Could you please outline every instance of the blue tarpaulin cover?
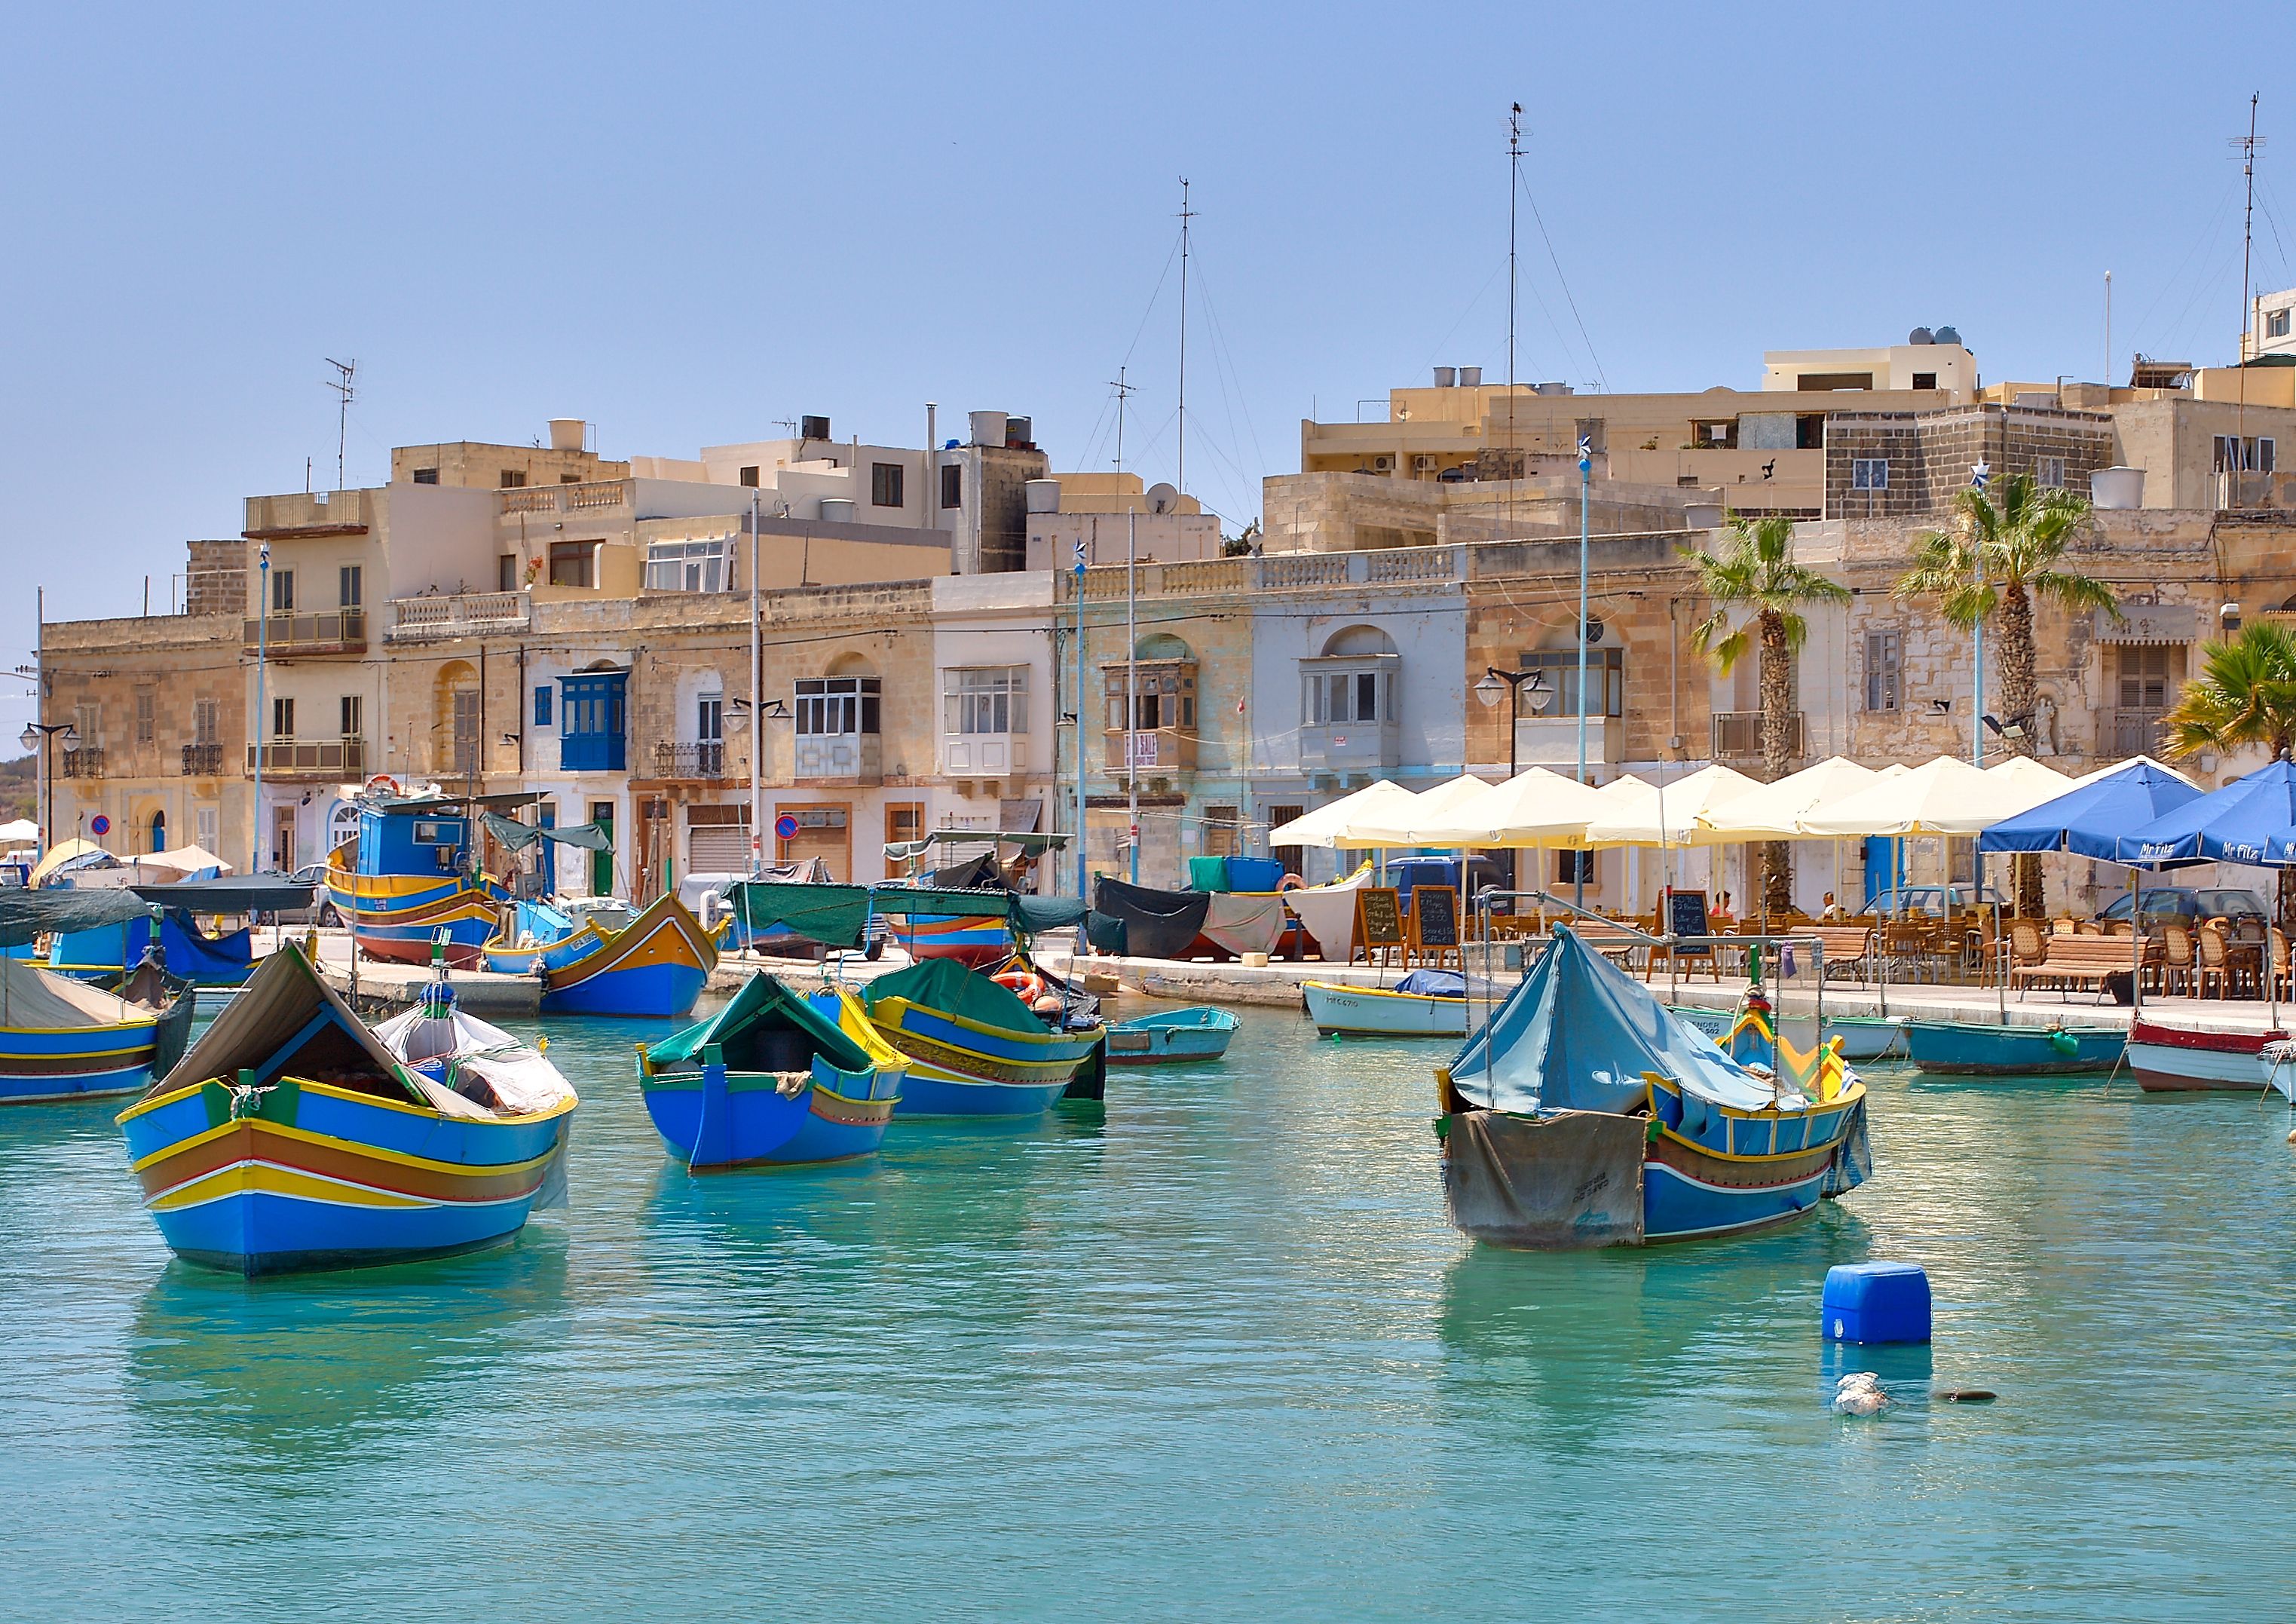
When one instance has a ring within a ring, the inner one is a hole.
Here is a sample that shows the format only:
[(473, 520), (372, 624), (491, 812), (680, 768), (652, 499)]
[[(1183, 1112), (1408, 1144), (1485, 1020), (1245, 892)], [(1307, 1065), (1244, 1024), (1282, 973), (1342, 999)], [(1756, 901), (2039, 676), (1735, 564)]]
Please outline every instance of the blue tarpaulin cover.
[(2200, 789), (2152, 761), (2140, 759), (1985, 830), (1977, 842), (1980, 852), (2065, 852), (2108, 861), (2127, 862), (2120, 850), (2121, 837), (2152, 824), (2203, 796)]
[(1399, 980), (1392, 990), (1425, 997), (1464, 997), (1466, 990), (1465, 977), (1460, 972), (1430, 969), (1414, 970)]
[(1449, 1070), (1455, 1092), (1472, 1104), (1519, 1114), (1564, 1110), (1620, 1113), (1640, 1107), (1645, 1094), (1644, 1072), (1655, 1072), (1676, 1082), (1687, 1096), (1745, 1111), (1792, 1103), (1793, 1090), (1780, 1099), (1769, 1082), (1753, 1075), (1707, 1038), (1673, 1015), (1651, 992), (1584, 945), (1568, 927), (1557, 926), (1553, 947), (1453, 1061)]
[(2283, 759), (2207, 795), (2197, 797), (2152, 822), (2121, 835), (2117, 841), (2117, 860), (2124, 863), (2153, 864), (2173, 859), (2223, 861), (2259, 865), (2282, 865), (2296, 863), (2296, 767)]

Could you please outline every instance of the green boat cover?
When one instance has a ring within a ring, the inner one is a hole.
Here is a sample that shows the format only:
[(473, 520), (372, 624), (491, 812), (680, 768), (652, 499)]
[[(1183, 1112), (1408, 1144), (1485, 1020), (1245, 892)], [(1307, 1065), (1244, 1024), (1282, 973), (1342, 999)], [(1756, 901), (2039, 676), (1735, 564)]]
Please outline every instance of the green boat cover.
[(1230, 890), (1228, 859), (1224, 856), (1199, 856), (1188, 857), (1189, 879), (1188, 890), (1210, 892), (1225, 892)]
[(873, 1013), (882, 1001), (895, 997), (1007, 1031), (1040, 1034), (1046, 1028), (1017, 995), (991, 979), (952, 959), (922, 959), (908, 967), (877, 978), (858, 989), (865, 1005)]
[(77, 890), (11, 888), (0, 890), (0, 946), (13, 947), (27, 944), (41, 932), (73, 932), (157, 916), (159, 910), (127, 889)]
[(871, 915), (906, 916), (1003, 916), (1016, 933), (1028, 936), (1076, 924), (1086, 910), (1079, 899), (995, 891), (937, 890), (907, 887), (740, 882), (728, 889), (727, 900), (744, 926), (758, 930), (779, 923), (791, 932), (830, 947), (854, 947), (863, 945), (864, 926)]
[(871, 1056), (831, 1020), (772, 975), (761, 972), (753, 975), (727, 1004), (705, 1021), (690, 1025), (647, 1051), (652, 1069), (700, 1064), (701, 1051), (713, 1045), (721, 1050), (726, 1065), (734, 1070), (791, 1070), (802, 1069), (817, 1052), (843, 1071), (864, 1074), (874, 1069)]
[(512, 851), (521, 851), (539, 839), (592, 851), (611, 850), (611, 839), (603, 829), (594, 822), (562, 827), (547, 827), (522, 823), (488, 812), (481, 814), (481, 825), (497, 842)]

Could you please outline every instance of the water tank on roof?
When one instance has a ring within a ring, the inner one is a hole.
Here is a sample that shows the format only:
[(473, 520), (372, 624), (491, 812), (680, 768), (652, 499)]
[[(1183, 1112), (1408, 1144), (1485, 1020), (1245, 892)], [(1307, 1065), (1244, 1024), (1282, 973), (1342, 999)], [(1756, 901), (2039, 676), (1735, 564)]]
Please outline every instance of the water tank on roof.
[(1542, 396), (1566, 396), (1574, 393), (1573, 386), (1565, 381), (1555, 381), (1538, 382), (1534, 387), (1534, 393)]
[(1047, 478), (1027, 480), (1024, 485), (1025, 511), (1030, 514), (1059, 513), (1061, 485), (1058, 480)]
[(1458, 383), (1460, 387), (1470, 388), (1480, 387), (1482, 381), (1482, 368), (1479, 365), (1471, 366), (1463, 365), (1458, 368)]
[(1006, 443), (1007, 414), (996, 411), (976, 411), (967, 414), (971, 443), (974, 446), (1003, 447)]
[(828, 440), (831, 436), (830, 418), (826, 415), (815, 415), (810, 414), (800, 417), (800, 437), (805, 439)]
[(562, 452), (579, 452), (584, 448), (586, 426), (585, 419), (554, 418), (547, 422), (552, 450)]
[(1935, 338), (1930, 328), (1923, 326), (1917, 326), (1909, 332), (1906, 342), (1913, 346), (1928, 346), (1935, 343)]
[(2100, 510), (2123, 510), (2142, 508), (2145, 477), (2144, 469), (2124, 466), (2115, 466), (2094, 471), (2091, 476), (2093, 506)]
[(1961, 345), (1963, 341), (1956, 329), (1949, 325), (1936, 328), (1933, 337), (1936, 343), (1943, 345)]
[(1456, 387), (1457, 381), (1457, 370), (1456, 366), (1439, 365), (1433, 368), (1434, 388), (1444, 389)]
[(834, 523), (851, 523), (855, 521), (856, 502), (849, 498), (825, 497), (821, 499), (819, 516), (822, 521)]
[(1012, 447), (1024, 447), (1033, 442), (1033, 420), (1027, 416), (1009, 416), (1006, 421), (1005, 436), (1001, 443)]

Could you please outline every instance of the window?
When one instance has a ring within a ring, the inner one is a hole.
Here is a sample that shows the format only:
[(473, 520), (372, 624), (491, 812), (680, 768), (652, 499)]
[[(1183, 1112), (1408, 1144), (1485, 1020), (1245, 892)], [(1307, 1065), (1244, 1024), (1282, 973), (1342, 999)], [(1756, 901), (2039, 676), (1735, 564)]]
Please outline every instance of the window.
[(800, 736), (844, 736), (879, 734), (882, 679), (874, 677), (827, 677), (796, 681), (796, 734)]
[(2066, 459), (2062, 456), (2043, 456), (2037, 459), (2036, 476), (2038, 483), (2044, 488), (2062, 489), (2067, 484)]
[(963, 469), (961, 464), (949, 464), (940, 469), (940, 505), (944, 510), (962, 508), (963, 504)]
[(723, 736), (724, 699), (722, 693), (709, 693), (699, 696), (697, 706), (696, 740), (705, 742), (721, 742)]
[(340, 568), (340, 606), (345, 609), (359, 608), (363, 603), (363, 567), (357, 565), (348, 565)]
[(1310, 677), (1310, 720), (1316, 724), (1372, 722), (1394, 718), (1391, 674), (1385, 671), (1321, 672)]
[(955, 734), (1013, 734), (1027, 733), (1028, 668), (1022, 667), (953, 669), (944, 672), (945, 732)]
[(363, 738), (363, 698), (357, 695), (340, 696), (339, 711), (340, 736), (347, 741)]
[(2219, 473), (2233, 472), (2274, 472), (2276, 463), (2275, 440), (2270, 437), (2243, 439), (2234, 436), (2215, 436), (2213, 441), (2213, 472)]
[(196, 842), (212, 852), (218, 839), (218, 808), (202, 806), (195, 808)]
[(1720, 420), (1700, 420), (1692, 423), (1692, 439), (1693, 446), (1699, 448), (1734, 448), (1738, 444), (1738, 424), (1735, 419)]
[[(1570, 649), (1526, 652), (1520, 668), (1527, 675), (1539, 675), (1554, 695), (1543, 712), (1532, 709), (1528, 688), (1518, 703), (1517, 719), (1538, 716), (1574, 718), (1579, 714), (1578, 652)], [(1623, 650), (1616, 648), (1587, 650), (1587, 676), (1594, 693), (1588, 699), (1587, 716), (1623, 716)]]
[(2182, 667), (2181, 652), (2164, 645), (2119, 645), (2117, 652), (2117, 698), (2120, 709), (2161, 709), (2170, 704), (2169, 695), (2179, 674), (2171, 667)]
[(2256, 439), (2256, 471), (2269, 473), (2276, 470), (2276, 442), (2272, 438), (2266, 437)]
[(100, 703), (82, 702), (74, 707), (74, 726), (80, 737), (82, 748), (101, 748), (102, 742), (101, 721), (102, 712)]
[(220, 702), (213, 699), (201, 699), (194, 701), (194, 742), (202, 745), (215, 744), (219, 741)]
[(291, 697), (275, 697), (272, 702), (272, 736), (280, 739), (292, 739), (295, 735), (295, 700)]
[(717, 593), (725, 590), (729, 583), (730, 540), (725, 537), (695, 540), (652, 542), (648, 547), (644, 586), (650, 591)]
[(504, 592), (513, 592), (519, 589), (520, 564), (518, 555), (512, 554), (498, 554), (497, 568), (497, 590)]
[(904, 468), (898, 463), (873, 463), (872, 466), (872, 502), (874, 506), (897, 508), (904, 505)]
[(1895, 629), (1868, 631), (1866, 639), (1865, 677), (1865, 709), (1870, 712), (1892, 712), (1901, 709), (1901, 631)]
[(273, 612), (291, 612), (295, 607), (294, 572), (291, 570), (274, 570), (271, 576), (271, 609)]
[(1933, 390), (1938, 388), (1937, 374), (1933, 372), (1918, 372), (1912, 374), (1911, 387), (1916, 390)]
[(552, 542), (549, 555), (549, 583), (554, 586), (588, 588), (594, 587), (597, 543), (586, 541)]
[(155, 738), (155, 694), (148, 690), (135, 694), (135, 740), (138, 744), (152, 743)]
[(529, 483), (526, 471), (504, 469), (500, 472), (499, 480), (501, 489), (523, 488)]
[(2266, 332), (2267, 337), (2277, 339), (2291, 336), (2292, 313), (2290, 309), (2283, 308), (2267, 313), (2266, 319)]
[(533, 725), (537, 727), (549, 727), (553, 723), (553, 686), (548, 684), (537, 685), (533, 691)]
[(1824, 449), (1825, 416), (1821, 414), (1804, 414), (1796, 415), (1796, 449)]
[(1593, 851), (1577, 851), (1565, 849), (1557, 852), (1556, 882), (1562, 884), (1596, 883), (1596, 853)]
[(414, 484), (435, 486), (439, 484), (439, 468), (434, 467), (417, 467), (413, 472), (412, 478)]
[(627, 672), (611, 671), (586, 674), (562, 678), (559, 720), (561, 768), (570, 771), (619, 771), (625, 768), (625, 705)]
[(738, 471), (738, 483), (742, 487), (754, 488), (758, 487), (760, 482), (759, 476), (760, 471), (758, 465), (743, 465)]
[(1889, 463), (1887, 459), (1853, 459), (1852, 474), (1852, 488), (1856, 490), (1885, 491), (1889, 485)]

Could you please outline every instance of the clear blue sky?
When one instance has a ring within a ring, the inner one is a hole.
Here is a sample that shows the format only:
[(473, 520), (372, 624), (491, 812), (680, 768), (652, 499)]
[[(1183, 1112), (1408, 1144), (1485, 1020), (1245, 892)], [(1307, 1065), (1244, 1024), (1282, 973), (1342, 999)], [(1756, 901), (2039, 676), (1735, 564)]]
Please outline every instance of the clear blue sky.
[[(947, 5), (771, 17), (765, 8), (23, 8), (0, 61), (1, 543), (12, 590), (0, 603), (10, 665), (31, 648), (35, 583), (57, 617), (135, 611), (147, 570), (161, 608), (185, 537), (235, 534), (242, 495), (332, 483), (337, 423), (324, 357), (357, 358), (347, 480), (379, 481), (393, 443), (533, 438), (554, 414), (590, 418), (606, 455), (684, 454), (821, 411), (840, 434), (914, 444), (926, 401), (1031, 414), (1057, 468), (1106, 463), (1116, 369), (1136, 383), (1127, 459), (1152, 479), (1172, 475), (1177, 176), (1194, 182), (1188, 483), (1236, 527), (1257, 512), (1259, 476), (1296, 469), (1299, 418), (1338, 417), (1440, 361), (1504, 370), (1507, 103), (1524, 103), (1528, 180), (1569, 292), (1525, 209), (1519, 373), (1631, 390), (1754, 384), (1762, 349), (1895, 341), (1913, 324), (1956, 324), (1989, 378), (2103, 371), (2101, 277), (2114, 271), (2114, 350), (2224, 361), (2239, 324), (2239, 173), (2225, 145), (2264, 89), (2259, 285), (2296, 282), (2296, 94), (2267, 81), (2285, 9), (1989, 5), (1898, 8), (1169, 6), (1143, 22), (1108, 8)], [(27, 703), (12, 686), (0, 725), (12, 737)]]

